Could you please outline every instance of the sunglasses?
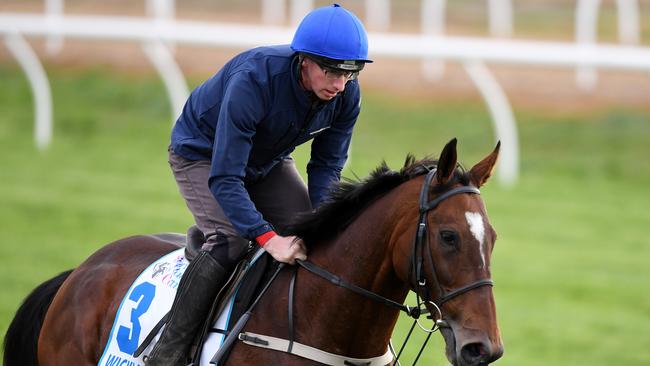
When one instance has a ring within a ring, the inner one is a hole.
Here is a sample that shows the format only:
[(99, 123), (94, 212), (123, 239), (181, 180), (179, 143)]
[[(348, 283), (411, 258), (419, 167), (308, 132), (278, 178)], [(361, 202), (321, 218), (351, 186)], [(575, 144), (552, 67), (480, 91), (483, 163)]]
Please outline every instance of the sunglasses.
[(359, 73), (358, 71), (351, 71), (336, 69), (332, 68), (321, 63), (315, 60), (310, 58), (310, 60), (320, 67), (320, 68), (324, 73), (327, 80), (332, 81), (340, 79), (340, 78), (344, 78), (346, 82), (350, 80), (356, 79)]

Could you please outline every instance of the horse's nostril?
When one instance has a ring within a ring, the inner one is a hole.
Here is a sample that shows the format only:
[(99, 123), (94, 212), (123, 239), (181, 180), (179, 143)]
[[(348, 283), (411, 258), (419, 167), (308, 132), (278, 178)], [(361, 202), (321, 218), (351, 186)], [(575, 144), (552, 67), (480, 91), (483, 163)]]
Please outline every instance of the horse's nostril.
[(461, 356), (464, 362), (470, 365), (477, 365), (480, 363), (484, 363), (489, 356), (489, 348), (482, 343), (471, 343), (464, 346), (461, 350)]

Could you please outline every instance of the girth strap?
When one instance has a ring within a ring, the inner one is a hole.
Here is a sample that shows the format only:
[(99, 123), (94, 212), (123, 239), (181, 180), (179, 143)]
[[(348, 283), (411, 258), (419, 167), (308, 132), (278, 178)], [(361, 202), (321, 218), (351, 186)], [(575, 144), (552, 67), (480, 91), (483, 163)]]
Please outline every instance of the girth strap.
[(393, 361), (392, 353), (389, 348), (384, 355), (365, 359), (348, 357), (323, 351), (294, 341), (290, 350), (289, 349), (290, 341), (283, 339), (254, 333), (247, 332), (239, 334), (239, 340), (249, 345), (288, 353), (328, 365), (337, 366), (385, 366)]

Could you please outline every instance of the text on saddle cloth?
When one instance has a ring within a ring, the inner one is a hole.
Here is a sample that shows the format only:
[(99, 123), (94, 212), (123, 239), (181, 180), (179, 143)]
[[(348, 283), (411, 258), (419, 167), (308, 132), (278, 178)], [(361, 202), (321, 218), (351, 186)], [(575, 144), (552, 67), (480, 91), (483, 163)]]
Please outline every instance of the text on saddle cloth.
[[(153, 329), (170, 310), (181, 278), (189, 263), (184, 254), (184, 247), (165, 255), (153, 263), (139, 275), (128, 290), (117, 311), (107, 344), (98, 364), (100, 366), (144, 366), (143, 356), (148, 355), (160, 336), (160, 331), (138, 357), (133, 357), (134, 353)], [(225, 336), (225, 332), (234, 312), (236, 291), (231, 298), (226, 300), (227, 304), (214, 322), (213, 328), (223, 332), (210, 332), (204, 340), (201, 356), (201, 364), (208, 365), (210, 359), (217, 351), (223, 342)], [(255, 262), (264, 252), (262, 249), (250, 261)]]

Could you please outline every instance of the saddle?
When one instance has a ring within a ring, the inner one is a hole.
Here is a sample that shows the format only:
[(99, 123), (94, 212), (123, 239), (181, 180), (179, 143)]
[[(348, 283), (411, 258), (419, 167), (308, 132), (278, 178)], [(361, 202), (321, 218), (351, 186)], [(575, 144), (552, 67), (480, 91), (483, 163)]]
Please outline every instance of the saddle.
[[(201, 357), (203, 346), (207, 337), (212, 333), (220, 333), (227, 337), (230, 331), (251, 305), (271, 277), (278, 265), (269, 254), (259, 247), (257, 250), (250, 250), (244, 259), (238, 263), (234, 272), (214, 300), (210, 313), (199, 333), (196, 337), (191, 350), (193, 364), (198, 365)], [(213, 326), (220, 315), (225, 311), (228, 306), (232, 306), (226, 329), (218, 329)], [(223, 363), (227, 359), (229, 351), (225, 349), (225, 353), (221, 360)], [(258, 251), (262, 251), (262, 255), (258, 255)]]
[[(225, 338), (234, 325), (247, 310), (265, 285), (271, 277), (278, 264), (262, 249), (251, 246), (241, 261), (239, 261), (231, 275), (213, 301), (209, 315), (204, 321), (190, 348), (190, 357), (194, 365), (199, 365), (205, 342), (211, 333), (218, 333), (223, 334)], [(166, 234), (157, 234), (156, 237), (184, 247), (185, 258), (190, 261), (196, 258), (205, 241), (205, 236), (196, 226), (192, 226), (188, 230), (184, 245), (178, 241), (180, 236), (170, 238), (162, 237)], [(167, 322), (169, 314), (166, 314), (156, 325), (135, 352), (133, 356), (137, 357), (148, 347), (160, 330)], [(230, 306), (230, 314), (225, 329), (218, 329), (214, 327), (218, 317)], [(229, 350), (223, 350), (219, 352), (225, 352), (221, 359), (224, 363), (228, 356)]]

